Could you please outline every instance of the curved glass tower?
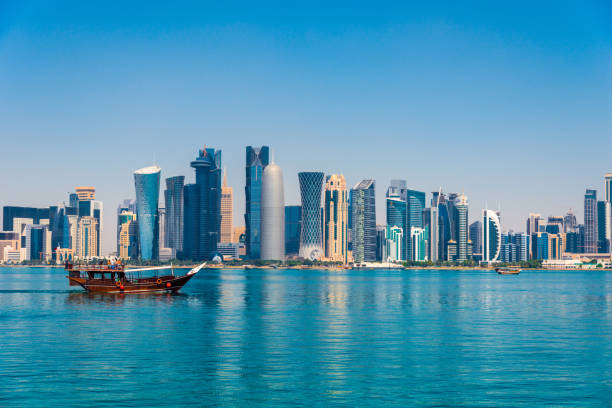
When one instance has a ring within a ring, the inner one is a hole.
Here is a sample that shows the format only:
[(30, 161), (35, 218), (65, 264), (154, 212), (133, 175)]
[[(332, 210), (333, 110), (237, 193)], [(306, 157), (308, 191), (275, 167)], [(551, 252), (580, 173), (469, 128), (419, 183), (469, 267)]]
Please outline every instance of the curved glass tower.
[(265, 167), (263, 173), (261, 195), (261, 258), (267, 260), (284, 260), (285, 256), (285, 225), (284, 202), (284, 192), (282, 171), (280, 167), (274, 163), (271, 163)]
[(302, 207), (302, 222), (300, 240), (300, 249), (299, 253), (300, 257), (306, 258), (311, 260), (318, 259), (322, 256), (321, 198), (323, 187), (324, 173), (320, 172), (300, 172), (298, 175), (300, 188)]
[(159, 235), (158, 226), (158, 206), (161, 169), (157, 166), (151, 166), (134, 171), (136, 198), (136, 206), (139, 236), (140, 256), (142, 260), (148, 260), (157, 259), (158, 251), (158, 239)]
[(483, 212), (483, 229), (482, 227), (483, 234), (482, 239), (483, 257), (483, 261), (488, 262), (494, 262), (498, 260), (501, 248), (501, 228), (499, 218), (495, 211), (484, 209)]

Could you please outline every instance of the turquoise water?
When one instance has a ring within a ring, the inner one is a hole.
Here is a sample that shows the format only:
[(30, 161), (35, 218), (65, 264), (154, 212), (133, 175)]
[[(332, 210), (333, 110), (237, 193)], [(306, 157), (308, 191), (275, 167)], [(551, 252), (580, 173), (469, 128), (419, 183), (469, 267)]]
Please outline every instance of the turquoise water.
[(503, 276), (481, 271), (369, 271), (225, 270), (203, 271), (184, 288), (182, 295), (88, 295), (68, 285), (61, 269), (0, 269), (0, 407), (27, 406), (219, 406), (483, 406), (529, 407), (540, 406), (612, 406), (612, 272), (524, 272), (518, 276)]

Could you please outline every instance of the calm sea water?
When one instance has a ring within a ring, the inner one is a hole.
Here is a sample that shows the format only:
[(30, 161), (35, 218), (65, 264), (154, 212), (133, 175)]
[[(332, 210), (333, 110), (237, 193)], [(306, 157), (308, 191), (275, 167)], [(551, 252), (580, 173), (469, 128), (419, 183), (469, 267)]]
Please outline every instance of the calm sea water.
[(503, 276), (481, 271), (369, 271), (223, 270), (203, 271), (178, 295), (88, 295), (68, 285), (61, 269), (0, 268), (0, 407), (27, 406), (217, 406), (483, 406), (531, 407), (540, 406), (612, 406), (612, 272), (524, 272), (519, 276)]

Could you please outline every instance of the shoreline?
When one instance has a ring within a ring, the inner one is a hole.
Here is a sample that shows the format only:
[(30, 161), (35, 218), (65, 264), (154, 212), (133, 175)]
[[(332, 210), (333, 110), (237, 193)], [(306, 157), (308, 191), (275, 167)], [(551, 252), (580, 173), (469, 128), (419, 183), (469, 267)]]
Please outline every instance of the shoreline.
[[(202, 269), (222, 269), (245, 270), (253, 269), (256, 270), (273, 270), (278, 269), (301, 270), (349, 271), (355, 270), (358, 271), (396, 270), (431, 270), (470, 271), (490, 271), (495, 272), (495, 268), (485, 267), (476, 267), (456, 266), (452, 267), (436, 266), (427, 266), (423, 267), (411, 266), (407, 267), (399, 266), (367, 268), (368, 267), (354, 268), (349, 268), (325, 266), (280, 266), (276, 268), (269, 266), (258, 266), (250, 265), (246, 266), (242, 265), (238, 266), (230, 265), (211, 265)], [(612, 271), (612, 268), (555, 268), (551, 269), (543, 268), (521, 268), (522, 271)], [(54, 268), (63, 269), (64, 265), (0, 265), (0, 269), (5, 268)], [(177, 265), (173, 267), (176, 269), (189, 269), (199, 266), (198, 265)], [(134, 266), (138, 268), (143, 266)]]

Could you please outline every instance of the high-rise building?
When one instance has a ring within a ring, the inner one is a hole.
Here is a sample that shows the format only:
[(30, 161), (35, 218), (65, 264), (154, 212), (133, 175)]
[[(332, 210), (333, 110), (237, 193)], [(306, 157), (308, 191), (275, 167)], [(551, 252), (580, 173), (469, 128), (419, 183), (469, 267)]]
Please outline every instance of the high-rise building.
[(245, 198), (246, 199), (245, 208), (246, 246), (247, 257), (251, 259), (259, 259), (261, 248), (261, 186), (264, 168), (269, 164), (269, 146), (256, 147), (246, 146), (246, 165), (245, 169), (246, 173)]
[(285, 222), (284, 189), (282, 171), (279, 166), (272, 162), (265, 167), (263, 172), (261, 194), (261, 258), (268, 260), (285, 260)]
[(133, 259), (138, 257), (138, 226), (136, 218), (136, 214), (128, 209), (123, 209), (119, 216), (119, 245), (118, 256), (122, 259)]
[(77, 196), (78, 200), (95, 200), (95, 188), (93, 187), (75, 187), (75, 192)]
[(576, 217), (572, 211), (571, 209), (570, 209), (563, 219), (563, 231), (564, 233), (575, 232), (576, 227), (577, 225), (577, 221)]
[[(432, 192), (431, 206), (438, 208), (439, 219), (438, 226), (439, 236), (438, 243), (438, 255), (440, 260), (449, 260), (448, 253), (449, 255), (448, 244), (451, 241), (455, 242), (455, 249), (456, 247), (456, 242), (452, 240), (452, 235), (451, 233), (452, 229), (451, 218), (449, 210), (449, 204), (445, 196), (440, 189), (439, 191)], [(456, 250), (452, 252), (456, 257)]]
[(323, 186), (324, 176), (323, 172), (300, 172), (298, 175), (300, 187), (302, 210), (301, 237), (300, 238), (300, 257), (311, 259), (320, 259), (323, 253), (322, 247), (321, 198)]
[[(386, 225), (376, 225), (376, 261), (382, 261), (385, 259), (384, 257), (386, 241)], [(358, 262), (355, 260), (356, 264)]]
[[(118, 206), (117, 211), (117, 229), (116, 227), (117, 235), (117, 254), (121, 253), (120, 252), (120, 240), (121, 224), (122, 220), (121, 215), (124, 212), (132, 212), (135, 217), (136, 211), (136, 201), (133, 199), (124, 199), (122, 203)], [(137, 253), (134, 258), (138, 257)], [(76, 228), (75, 231), (76, 233)]]
[(510, 232), (502, 235), (502, 242), (499, 261), (511, 263), (516, 262), (527, 261), (529, 252), (529, 237), (524, 233), (514, 233)]
[(185, 176), (181, 176), (170, 177), (166, 179), (166, 189), (164, 192), (166, 214), (165, 231), (165, 241), (164, 246), (173, 250), (175, 255), (179, 254), (183, 251), (184, 219), (184, 184)]
[(98, 240), (98, 226), (97, 228), (98, 221), (95, 217), (87, 216), (79, 217), (77, 227), (75, 257), (79, 259), (91, 259), (97, 257), (99, 253), (97, 246)]
[(612, 202), (612, 173), (606, 173), (604, 177), (604, 201), (611, 202)]
[(158, 207), (161, 169), (157, 166), (150, 166), (135, 171), (134, 174), (136, 198), (136, 205), (138, 225), (140, 258), (144, 260), (152, 260), (158, 257), (159, 242)]
[(301, 206), (295, 205), (290, 206), (285, 206), (285, 254), (287, 257), (292, 256), (298, 256), (299, 252), (300, 244), (301, 220)]
[[(387, 190), (386, 195), (386, 215), (387, 227), (391, 227), (395, 226), (401, 228), (403, 239), (407, 239), (404, 235), (404, 231), (406, 231), (407, 213), (407, 193), (406, 182), (402, 180), (392, 180), (390, 185)], [(406, 260), (405, 241), (402, 245), (402, 251), (404, 251), (401, 255), (400, 260)]]
[(610, 221), (611, 203), (606, 201), (597, 201), (597, 220), (598, 242), (598, 253), (605, 253), (610, 252), (610, 233), (611, 235), (610, 226), (611, 228)]
[(468, 205), (467, 196), (463, 194), (458, 195), (454, 194), (451, 194), (449, 200), (451, 211), (451, 226), (455, 232), (452, 235), (457, 244), (457, 250), (456, 261), (464, 261), (468, 259)]
[(438, 255), (439, 247), (439, 211), (438, 206), (423, 209), (423, 213), (424, 227), (428, 232), (428, 236), (426, 237), (427, 243), (427, 256), (428, 260), (435, 262), (439, 260), (439, 253)]
[(25, 247), (25, 260), (47, 261), (50, 260), (52, 256), (51, 239), (51, 232), (48, 224), (29, 224), (25, 226), (24, 232), (25, 242), (24, 249)]
[(212, 258), (215, 254), (220, 237), (221, 217), (221, 151), (205, 147), (198, 152), (198, 157), (190, 164), (195, 170), (196, 183), (184, 187), (183, 258), (198, 261)]
[(469, 238), (472, 242), (473, 253), (474, 255), (479, 254), (477, 255), (482, 255), (482, 222), (478, 220), (469, 225)]
[(354, 261), (358, 263), (367, 262), (373, 262), (377, 260), (376, 251), (377, 246), (375, 197), (375, 181), (371, 179), (367, 180), (363, 180), (354, 187), (350, 192), (351, 212), (351, 227), (352, 251)]
[[(425, 207), (425, 192), (408, 189), (406, 191), (406, 231), (410, 232), (406, 238), (406, 259), (411, 260), (417, 260), (412, 258), (412, 254), (418, 253), (418, 251), (413, 251), (412, 246), (412, 228), (418, 228), (422, 229), (423, 225), (423, 211)], [(421, 234), (417, 238), (422, 239)]]
[(539, 224), (541, 223), (542, 219), (540, 214), (536, 213), (530, 213), (526, 223), (526, 230), (528, 235), (530, 235), (538, 232), (539, 230)]
[(402, 260), (403, 254), (403, 245), (404, 241), (402, 228), (395, 226), (387, 226), (386, 229), (385, 239), (385, 243), (383, 255), (383, 262), (397, 262)]
[(584, 198), (584, 227), (585, 231), (584, 236), (584, 253), (597, 253), (597, 247), (598, 236), (597, 225), (597, 194), (596, 190), (587, 189)]
[(232, 242), (233, 222), (233, 188), (227, 185), (227, 171), (224, 171), (223, 182), (221, 193), (221, 221), (220, 242), (224, 243), (228, 243)]
[(427, 261), (427, 243), (428, 245), (427, 236), (429, 235), (428, 230), (423, 228), (417, 227), (411, 227), (410, 234), (411, 252), (409, 258), (413, 261)]
[(29, 219), (29, 224), (41, 224), (41, 221), (45, 220), (49, 220), (49, 208), (43, 208), (22, 207), (10, 206), (5, 206), (3, 209), (3, 231), (13, 231), (22, 234), (20, 226), (25, 223), (15, 223), (19, 225), (14, 225), (14, 219)]
[(324, 224), (323, 239), (324, 255), (326, 259), (336, 262), (347, 263), (348, 259), (348, 193), (345, 179), (343, 175), (334, 174), (327, 176), (324, 195), (323, 226)]
[(501, 246), (501, 225), (496, 211), (485, 209), (482, 210), (483, 221), (483, 236), (482, 234), (483, 255), (482, 259), (486, 262), (496, 262), (500, 256)]
[(549, 216), (547, 221), (546, 228), (546, 232), (548, 232), (554, 234), (558, 234), (563, 233), (564, 229), (564, 224), (563, 226), (564, 218), (565, 217), (559, 216)]

